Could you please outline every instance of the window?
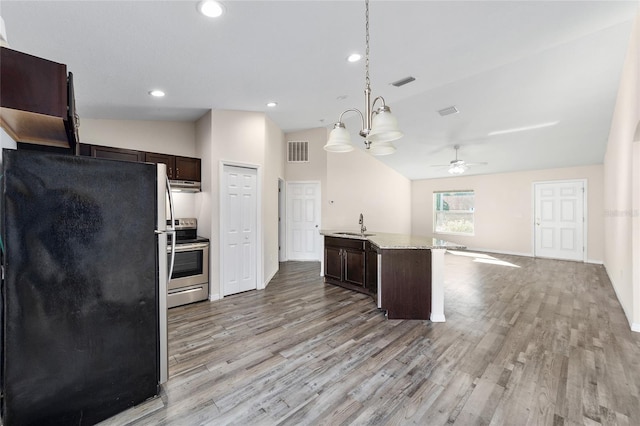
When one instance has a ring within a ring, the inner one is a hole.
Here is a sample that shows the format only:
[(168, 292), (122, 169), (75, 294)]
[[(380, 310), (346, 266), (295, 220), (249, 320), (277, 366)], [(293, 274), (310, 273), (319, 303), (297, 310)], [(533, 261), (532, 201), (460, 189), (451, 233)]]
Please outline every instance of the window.
[(434, 233), (458, 234), (463, 235), (474, 235), (474, 191), (448, 191), (446, 192), (436, 192), (433, 194), (434, 206)]

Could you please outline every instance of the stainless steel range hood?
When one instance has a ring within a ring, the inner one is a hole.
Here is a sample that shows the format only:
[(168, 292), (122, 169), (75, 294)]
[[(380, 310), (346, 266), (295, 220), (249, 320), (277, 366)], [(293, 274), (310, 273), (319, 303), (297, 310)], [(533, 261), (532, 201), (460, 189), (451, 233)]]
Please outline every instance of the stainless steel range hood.
[(170, 180), (171, 191), (174, 192), (193, 192), (193, 193), (201, 191), (201, 182), (194, 181), (176, 180)]

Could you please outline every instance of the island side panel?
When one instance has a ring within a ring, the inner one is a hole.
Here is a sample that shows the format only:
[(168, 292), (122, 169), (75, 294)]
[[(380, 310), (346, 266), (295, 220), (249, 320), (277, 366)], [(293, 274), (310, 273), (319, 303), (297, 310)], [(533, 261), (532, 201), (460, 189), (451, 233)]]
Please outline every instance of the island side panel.
[(427, 249), (382, 249), (381, 254), (380, 287), (381, 293), (380, 307), (386, 310), (389, 319), (410, 319), (429, 320), (431, 312), (431, 251)]
[(432, 288), (431, 313), (431, 322), (445, 322), (444, 307), (444, 258), (446, 250), (444, 249), (432, 249), (432, 258), (431, 256), (432, 264), (432, 280), (431, 284)]

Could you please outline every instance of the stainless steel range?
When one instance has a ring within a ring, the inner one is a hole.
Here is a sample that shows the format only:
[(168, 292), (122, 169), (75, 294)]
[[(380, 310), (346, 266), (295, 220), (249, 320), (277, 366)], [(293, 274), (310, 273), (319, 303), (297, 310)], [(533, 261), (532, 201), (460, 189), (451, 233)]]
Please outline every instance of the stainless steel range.
[[(175, 255), (174, 264), (168, 288), (167, 306), (170, 308), (208, 299), (209, 293), (209, 239), (197, 236), (197, 219), (193, 218), (174, 219), (173, 228), (175, 232)], [(169, 235), (170, 241), (167, 250), (170, 265), (171, 259), (171, 235)], [(170, 219), (166, 225), (171, 226)]]

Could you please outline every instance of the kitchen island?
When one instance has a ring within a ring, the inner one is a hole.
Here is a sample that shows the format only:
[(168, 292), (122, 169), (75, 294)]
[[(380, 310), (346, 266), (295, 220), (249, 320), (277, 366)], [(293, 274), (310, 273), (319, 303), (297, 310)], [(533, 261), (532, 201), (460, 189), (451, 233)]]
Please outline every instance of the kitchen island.
[(378, 308), (385, 310), (389, 319), (411, 319), (430, 320), (434, 322), (444, 322), (444, 254), (447, 249), (464, 249), (464, 246), (436, 238), (409, 235), (372, 232), (365, 233), (328, 230), (321, 230), (319, 234), (324, 235), (323, 264), (321, 269), (326, 282), (375, 296)]

